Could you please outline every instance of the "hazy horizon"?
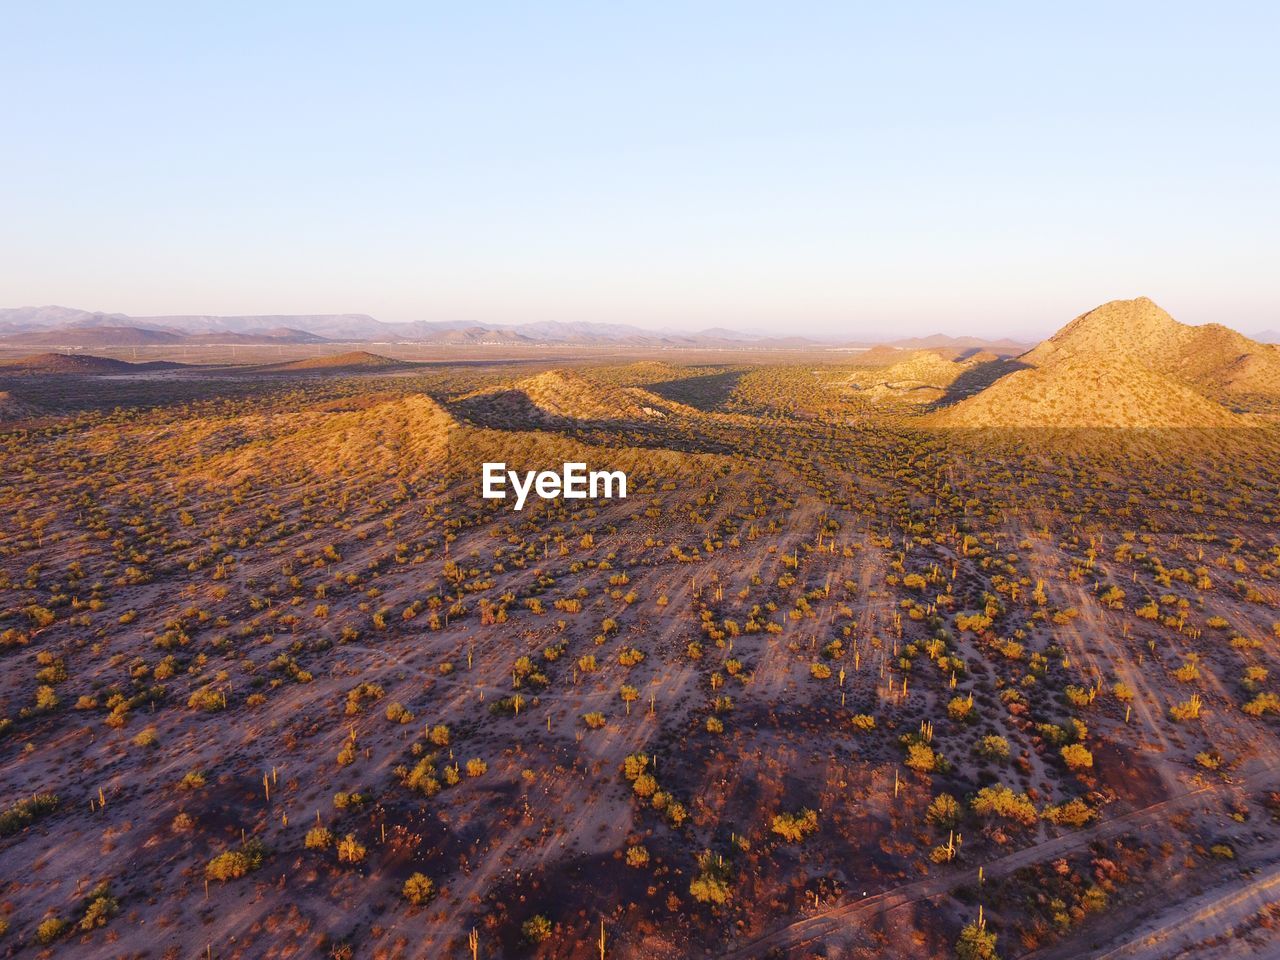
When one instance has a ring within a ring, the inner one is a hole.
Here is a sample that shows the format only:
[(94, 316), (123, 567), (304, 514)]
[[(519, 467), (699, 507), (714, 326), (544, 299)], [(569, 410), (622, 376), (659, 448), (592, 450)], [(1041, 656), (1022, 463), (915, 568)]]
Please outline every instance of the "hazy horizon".
[[(387, 320), (364, 310), (343, 310), (277, 313), (260, 311), (248, 311), (234, 314), (195, 310), (142, 314), (123, 310), (101, 309), (65, 303), (0, 305), (0, 313), (9, 310), (60, 310), (79, 311), (101, 317), (121, 317), (123, 325), (204, 318), (284, 320), (305, 321), (309, 317), (330, 316), (366, 316), (376, 321), (390, 323), (412, 323), (416, 320)], [(802, 329), (772, 330), (765, 328), (731, 324), (718, 324), (707, 326), (647, 323), (643, 320), (633, 322), (598, 320), (559, 321), (552, 318), (475, 321), (476, 325), (515, 329), (526, 325), (543, 323), (590, 324), (632, 327), (654, 333), (693, 334), (716, 330), (763, 337), (798, 337), (858, 339), (856, 335), (847, 335), (839, 329), (823, 332)], [(868, 324), (863, 327), (866, 338), (888, 340), (930, 336), (979, 337), (964, 330), (939, 328), (906, 335), (883, 326)], [(1021, 336), (997, 334), (985, 339), (1011, 339), (1032, 342), (1053, 333), (1051, 329), (1044, 333)], [(465, 321), (451, 321), (446, 318), (437, 318), (424, 322), (454, 325)], [(79, 322), (71, 318), (67, 323), (73, 326)]]
[(384, 321), (601, 322), (692, 331), (710, 327), (855, 339), (947, 333), (1036, 340), (1103, 301), (1149, 295), (1183, 323), (1221, 322), (1248, 333), (1280, 327), (1280, 285), (1271, 262), (1280, 207), (1277, 124), (1270, 100), (1280, 74), (1268, 46), (1280, 18), (1269, 5), (1097, 4), (1054, 10), (1001, 5), (859, 10), (825, 2), (780, 9), (757, 3), (603, 9), (568, 6), (305, 8), (34, 5), (11, 11), (0, 72), (14, 91), (0, 171), (6, 181), (0, 304), (58, 304), (132, 315), (366, 313)]

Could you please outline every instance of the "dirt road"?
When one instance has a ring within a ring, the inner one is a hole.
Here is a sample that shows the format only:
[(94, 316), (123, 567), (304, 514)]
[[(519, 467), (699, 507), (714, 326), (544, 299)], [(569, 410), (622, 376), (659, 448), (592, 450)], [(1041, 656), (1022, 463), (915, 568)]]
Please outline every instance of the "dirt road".
[[(723, 955), (726, 959), (758, 957), (773, 949), (791, 949), (817, 943), (869, 917), (886, 914), (899, 908), (945, 894), (960, 884), (977, 882), (977, 867), (970, 871), (945, 873), (821, 911), (738, 946)], [(1093, 841), (1113, 838), (1166, 820), (1171, 813), (1193, 807), (1198, 802), (1229, 789), (1226, 785), (1203, 785), (1152, 805), (1080, 830), (1027, 847), (983, 865), (985, 876), (992, 879), (1005, 876), (1021, 868), (1087, 847)], [(1246, 786), (1263, 788), (1274, 787), (1280, 779), (1280, 764), (1274, 763), (1262, 767), (1231, 785), (1230, 790)]]

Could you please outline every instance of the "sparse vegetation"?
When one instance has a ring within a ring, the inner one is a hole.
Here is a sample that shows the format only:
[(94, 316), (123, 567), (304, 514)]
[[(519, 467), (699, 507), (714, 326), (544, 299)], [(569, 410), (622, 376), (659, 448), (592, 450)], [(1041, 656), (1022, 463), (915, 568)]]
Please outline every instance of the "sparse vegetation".
[[(210, 948), (207, 917), (244, 912), (236, 949), (256, 956), (269, 930), (282, 952), (452, 951), (483, 956), (585, 949), (603, 912), (607, 957), (629, 955), (647, 929), (714, 954), (747, 941), (791, 951), (787, 924), (922, 882), (937, 910), (910, 935), (973, 959), (1083, 945), (1086, 915), (1141, 909), (1141, 878), (1257, 868), (1279, 804), (1259, 806), (1257, 762), (1275, 731), (1276, 447), (1266, 430), (1238, 457), (1105, 450), (1087, 436), (1059, 449), (1034, 436), (1020, 446), (937, 428), (941, 421), (1051, 416), (1042, 409), (995, 409), (986, 390), (1041, 384), (1046, 404), (1113, 379), (1052, 361), (1022, 377), (1004, 361), (936, 354), (716, 357), (694, 364), (669, 351), (659, 359), (543, 369), (544, 353), (522, 363), (290, 370), (68, 382), (63, 409), (32, 373), (0, 380), (60, 413), (35, 426), (1, 429), (0, 646), (8, 677), (0, 724), (11, 791), (0, 814), (7, 876), (76, 876), (80, 892), (55, 902), (15, 887), (7, 942), (104, 951), (142, 918), (193, 956)], [(475, 497), (475, 462), (545, 460), (611, 464), (628, 472), (627, 500), (531, 500), (521, 512)], [(1216, 420), (1256, 401), (1231, 392), (1230, 409), (1161, 360), (1120, 396), (1173, 379), (1176, 412)], [(812, 950), (880, 950), (862, 923), (843, 926), (849, 944), (814, 941)], [(1022, 849), (1045, 854), (1015, 869), (973, 873)], [(1133, 812), (1135, 828), (1120, 839), (1098, 826)], [(1148, 420), (1166, 406), (1144, 398), (1127, 416)], [(1174, 784), (1204, 792), (1195, 809), (1172, 795)], [(1231, 819), (1203, 812), (1240, 794)], [(886, 375), (927, 374), (918, 389)]]

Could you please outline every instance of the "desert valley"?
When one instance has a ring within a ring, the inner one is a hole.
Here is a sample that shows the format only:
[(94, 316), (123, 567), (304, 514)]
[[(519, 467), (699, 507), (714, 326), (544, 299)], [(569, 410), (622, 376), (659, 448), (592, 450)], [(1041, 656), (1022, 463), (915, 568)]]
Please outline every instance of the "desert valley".
[[(838, 348), (792, 340), (634, 338), (622, 332), (586, 345), (571, 331), (431, 331), (396, 341), (368, 326), (237, 330), (52, 319), (4, 334), (0, 350), (0, 956), (171, 958), (855, 958), (923, 956), (1222, 960), (1280, 952), (1280, 349), (1219, 325), (1186, 326), (1143, 297), (1086, 311), (1039, 345), (979, 341)], [(527, 471), (577, 460), (628, 475), (627, 498), (509, 503), (480, 497), (483, 462)]]

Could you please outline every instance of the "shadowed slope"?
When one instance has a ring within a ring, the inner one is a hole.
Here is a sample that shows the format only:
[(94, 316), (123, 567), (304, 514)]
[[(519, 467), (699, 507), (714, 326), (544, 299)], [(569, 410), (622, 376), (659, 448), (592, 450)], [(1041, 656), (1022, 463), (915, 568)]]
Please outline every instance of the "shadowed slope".
[(90, 355), (74, 354), (44, 353), (0, 362), (0, 370), (37, 374), (98, 375), (124, 374), (157, 370), (183, 368), (185, 364), (163, 361), (135, 363)]
[(0, 421), (16, 421), (39, 415), (42, 411), (36, 406), (18, 398), (8, 391), (0, 391)]
[(930, 418), (934, 425), (946, 427), (1129, 428), (1241, 427), (1255, 421), (1236, 414), (1215, 399), (1248, 394), (1266, 395), (1280, 388), (1280, 357), (1273, 348), (1260, 345), (1220, 325), (1193, 327), (1179, 323), (1147, 298), (1108, 303), (1076, 318), (1046, 341), (1017, 359), (1025, 368), (1002, 377), (983, 390)]
[(375, 371), (405, 368), (413, 364), (365, 351), (353, 351), (343, 353), (257, 367), (254, 372), (312, 372)]
[(483, 424), (505, 428), (524, 424), (631, 423), (659, 420), (676, 413), (695, 413), (682, 405), (636, 387), (618, 387), (570, 371), (552, 370), (519, 381), (508, 388), (482, 391), (463, 398), (457, 403), (461, 413)]
[(1027, 368), (1011, 373), (984, 390), (936, 416), (936, 424), (949, 427), (1094, 428), (1220, 427), (1245, 426), (1247, 421), (1190, 388), (1148, 370), (1119, 361), (1089, 358), (1065, 358), (1046, 368)]

